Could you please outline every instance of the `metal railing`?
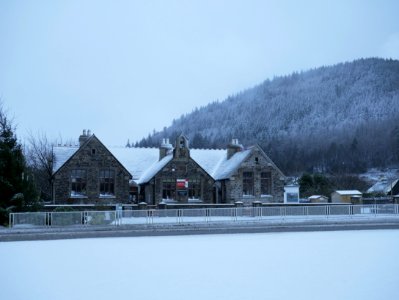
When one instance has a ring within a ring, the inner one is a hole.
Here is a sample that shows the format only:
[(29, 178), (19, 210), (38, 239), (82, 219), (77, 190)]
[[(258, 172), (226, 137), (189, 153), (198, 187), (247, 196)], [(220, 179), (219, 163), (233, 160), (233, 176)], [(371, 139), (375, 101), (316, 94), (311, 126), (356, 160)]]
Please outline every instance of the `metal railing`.
[(299, 222), (309, 220), (346, 220), (355, 218), (362, 219), (382, 217), (399, 217), (399, 204), (380, 204), (378, 205), (343, 205), (301, 206), (245, 207), (223, 208), (179, 209), (122, 210), (112, 211), (55, 212), (37, 212), (15, 213), (10, 213), (10, 226), (14, 228), (49, 227), (80, 226), (109, 226), (132, 225), (161, 224), (180, 224), (199, 223), (222, 222), (256, 222), (260, 221), (273, 223), (280, 222)]

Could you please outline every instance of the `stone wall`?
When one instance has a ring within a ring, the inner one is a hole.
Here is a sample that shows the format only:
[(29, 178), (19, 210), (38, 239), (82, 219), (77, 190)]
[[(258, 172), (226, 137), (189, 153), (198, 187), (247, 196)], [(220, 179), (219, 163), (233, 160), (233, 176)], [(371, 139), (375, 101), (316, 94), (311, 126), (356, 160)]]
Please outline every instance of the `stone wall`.
[[(53, 184), (54, 203), (59, 204), (96, 204), (129, 203), (129, 183), (130, 175), (116, 159), (96, 137), (92, 136), (87, 143), (86, 143), (73, 155), (69, 161), (56, 172)], [(86, 170), (87, 181), (86, 190), (86, 196), (75, 197), (71, 197), (71, 172), (75, 169), (79, 169)], [(114, 170), (115, 174), (114, 191), (114, 197), (100, 197), (100, 185), (99, 174), (101, 169), (109, 169)]]
[[(162, 184), (164, 179), (174, 180), (175, 183), (177, 179), (188, 179), (190, 187), (190, 179), (196, 178), (200, 180), (201, 184), (201, 200), (205, 203), (213, 203), (213, 198), (214, 180), (194, 161), (190, 158), (174, 158), (145, 186), (146, 200), (147, 204), (157, 204), (161, 202), (163, 197)], [(183, 196), (178, 199), (173, 199), (181, 203), (188, 203), (188, 197)], [(154, 188), (154, 182), (155, 184), (155, 191)], [(153, 201), (155, 196), (155, 202)]]

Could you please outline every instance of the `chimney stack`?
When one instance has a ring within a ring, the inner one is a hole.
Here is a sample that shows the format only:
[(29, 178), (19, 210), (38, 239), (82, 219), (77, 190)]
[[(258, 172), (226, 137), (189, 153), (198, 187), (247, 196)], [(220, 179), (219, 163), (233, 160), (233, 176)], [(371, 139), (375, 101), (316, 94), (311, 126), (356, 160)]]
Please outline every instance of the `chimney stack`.
[(161, 160), (168, 155), (168, 154), (173, 148), (171, 144), (170, 143), (168, 137), (167, 139), (163, 138), (159, 150), (159, 160)]
[(85, 143), (88, 138), (89, 138), (90, 131), (89, 129), (86, 134), (86, 130), (84, 128), (82, 135), (79, 136), (79, 146), (81, 146)]
[(243, 150), (243, 146), (240, 144), (239, 143), (238, 139), (232, 139), (231, 143), (227, 146), (227, 159), (230, 159), (234, 154)]

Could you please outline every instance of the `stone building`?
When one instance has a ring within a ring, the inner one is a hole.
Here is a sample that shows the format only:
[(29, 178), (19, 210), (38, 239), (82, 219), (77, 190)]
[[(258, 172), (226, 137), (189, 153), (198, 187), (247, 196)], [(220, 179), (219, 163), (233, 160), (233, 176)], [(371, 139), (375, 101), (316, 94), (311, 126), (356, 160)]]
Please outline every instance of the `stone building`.
[(59, 147), (53, 147), (55, 157), (53, 179), (53, 204), (95, 204), (99, 205), (113, 203), (127, 202), (129, 198), (129, 180), (133, 177), (130, 173), (107, 148), (101, 142), (94, 134), (84, 131), (79, 138), (79, 146)]
[[(224, 149), (190, 149), (188, 138), (182, 134), (175, 139), (174, 147), (167, 138), (163, 140), (159, 148), (134, 148), (114, 147), (106, 148), (94, 135), (89, 137), (78, 149), (71, 147), (58, 147), (53, 150), (56, 156), (54, 183), (54, 200), (57, 204), (63, 199), (71, 202), (84, 200), (89, 202), (104, 203), (107, 199), (109, 203), (144, 202), (151, 205), (157, 205), (161, 203), (232, 203), (240, 200), (246, 204), (250, 204), (255, 201), (271, 203), (283, 203), (284, 195), (284, 175), (258, 145), (245, 148), (235, 139)], [(102, 192), (100, 172), (109, 166), (114, 172), (114, 194), (109, 191), (107, 195)], [(86, 195), (79, 195), (73, 181), (76, 175), (74, 170), (81, 170), (86, 177)], [(92, 149), (96, 149), (96, 153), (101, 154), (97, 159), (93, 159)]]

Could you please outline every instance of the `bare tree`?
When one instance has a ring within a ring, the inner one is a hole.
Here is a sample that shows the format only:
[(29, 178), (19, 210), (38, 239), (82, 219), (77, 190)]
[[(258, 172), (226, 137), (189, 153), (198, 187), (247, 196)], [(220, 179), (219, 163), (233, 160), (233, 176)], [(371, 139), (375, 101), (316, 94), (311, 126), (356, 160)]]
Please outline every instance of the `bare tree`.
[(35, 135), (30, 132), (27, 139), (28, 145), (25, 150), (28, 164), (31, 169), (34, 176), (36, 187), (40, 194), (40, 197), (44, 200), (51, 200), (51, 190), (53, 175), (53, 167), (55, 162), (55, 158), (53, 150), (53, 145), (56, 144), (50, 141), (44, 133), (39, 133)]

